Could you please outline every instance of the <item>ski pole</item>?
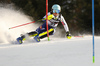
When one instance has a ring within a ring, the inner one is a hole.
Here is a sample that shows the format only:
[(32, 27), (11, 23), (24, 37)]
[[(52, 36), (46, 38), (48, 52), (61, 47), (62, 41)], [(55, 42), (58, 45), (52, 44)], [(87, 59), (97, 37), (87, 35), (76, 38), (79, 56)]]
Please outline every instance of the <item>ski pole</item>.
[(85, 37), (83, 36), (72, 36), (74, 37), (78, 37), (76, 38), (81, 37)]
[(9, 28), (10, 29), (11, 29), (23, 26), (33, 23), (35, 23), (35, 21), (34, 21), (32, 22), (31, 22), (23, 24), (16, 26)]
[[(11, 29), (23, 26), (33, 23), (37, 22), (35, 21), (31, 22), (30, 22), (23, 24), (19, 25), (9, 28), (10, 29)], [(43, 20), (42, 18), (41, 20), (37, 20), (39, 21)]]

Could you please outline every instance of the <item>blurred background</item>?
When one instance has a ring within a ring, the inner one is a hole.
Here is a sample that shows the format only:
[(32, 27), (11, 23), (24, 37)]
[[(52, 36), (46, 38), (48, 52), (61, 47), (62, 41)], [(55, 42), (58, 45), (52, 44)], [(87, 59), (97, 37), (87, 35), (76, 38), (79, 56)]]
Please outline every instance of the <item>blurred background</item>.
[[(81, 34), (81, 35), (84, 34), (91, 34), (92, 36), (92, 0), (48, 0), (48, 8), (50, 12), (51, 10), (51, 8), (53, 4), (58, 4), (60, 5), (62, 9), (61, 8), (61, 12), (65, 19), (69, 27), (70, 31), (70, 33), (74, 35)], [(13, 4), (14, 8), (15, 6), (17, 10), (21, 10), (22, 11), (27, 15), (31, 17), (31, 19), (37, 20), (42, 19), (42, 18), (46, 13), (46, 1), (44, 0), (0, 0), (0, 4)], [(95, 0), (95, 7), (94, 5), (95, 9), (95, 35), (100, 35), (100, 17), (99, 19), (100, 11), (100, 0)], [(61, 23), (57, 26), (61, 29), (63, 29), (63, 27)]]

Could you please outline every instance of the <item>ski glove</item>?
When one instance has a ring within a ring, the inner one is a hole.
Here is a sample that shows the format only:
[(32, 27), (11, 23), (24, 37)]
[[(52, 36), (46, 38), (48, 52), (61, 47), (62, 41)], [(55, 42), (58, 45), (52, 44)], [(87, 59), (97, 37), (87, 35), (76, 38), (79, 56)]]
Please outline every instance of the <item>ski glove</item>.
[(71, 39), (72, 36), (71, 35), (69, 32), (66, 32), (66, 37), (69, 39)]

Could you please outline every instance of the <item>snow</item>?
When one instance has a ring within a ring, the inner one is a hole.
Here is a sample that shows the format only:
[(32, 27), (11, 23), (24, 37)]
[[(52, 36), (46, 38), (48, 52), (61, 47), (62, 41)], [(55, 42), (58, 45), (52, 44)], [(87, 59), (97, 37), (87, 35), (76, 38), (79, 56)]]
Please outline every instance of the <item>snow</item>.
[(71, 39), (63, 38), (51, 38), (50, 42), (49, 40), (48, 42), (47, 39), (43, 40), (40, 41), (42, 42), (36, 43), (37, 42), (29, 43), (29, 42), (19, 45), (21, 44), (0, 44), (0, 66), (77, 66), (75, 65), (80, 66), (100, 66), (100, 53), (99, 49), (100, 51), (100, 46), (99, 41), (100, 43), (100, 37), (95, 37), (95, 63), (92, 62), (92, 38), (91, 36), (87, 36), (82, 38), (77, 38), (75, 37)]
[(9, 28), (24, 24), (29, 23), (27, 22), (32, 22), (32, 20), (30, 20), (29, 16), (25, 15), (22, 11), (18, 10), (11, 5), (8, 5), (4, 7), (0, 7), (0, 37), (3, 37), (1, 38), (0, 39), (0, 43), (4, 43), (11, 42), (17, 38), (19, 36), (21, 35), (19, 34), (24, 34), (28, 32), (33, 31), (38, 27), (38, 25), (34, 23), (32, 24), (27, 25), (19, 27), (13, 29), (9, 29)]
[(100, 50), (100, 38), (99, 36), (95, 36), (95, 63), (92, 62), (93, 55), (93, 51), (92, 36), (77, 37), (73, 37), (72, 39), (63, 38), (59, 37), (55, 37), (57, 36), (60, 35), (58, 36), (62, 35), (58, 33), (63, 30), (61, 29), (58, 30), (60, 31), (55, 34), (56, 36), (50, 37), (50, 41), (47, 41), (47, 38), (42, 40), (38, 43), (31, 39), (27, 41), (26, 41), (22, 44), (16, 44), (12, 41), (15, 41), (18, 36), (19, 38), (19, 35), (25, 33), (35, 30), (39, 25), (34, 23), (35, 24), (32, 24), (25, 26), (9, 30), (9, 28), (14, 26), (24, 24), (28, 22), (31, 22), (30, 18), (21, 11), (16, 9), (13, 5), (6, 5), (5, 7), (1, 7), (1, 3), (0, 6), (0, 38), (0, 66), (100, 66)]

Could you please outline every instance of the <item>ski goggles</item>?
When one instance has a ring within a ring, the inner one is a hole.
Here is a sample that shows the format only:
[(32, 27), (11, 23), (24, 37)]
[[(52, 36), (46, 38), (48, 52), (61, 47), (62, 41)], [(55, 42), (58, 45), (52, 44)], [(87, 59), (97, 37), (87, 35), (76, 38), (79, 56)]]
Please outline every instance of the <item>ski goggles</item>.
[(60, 10), (53, 10), (53, 13), (60, 13)]

